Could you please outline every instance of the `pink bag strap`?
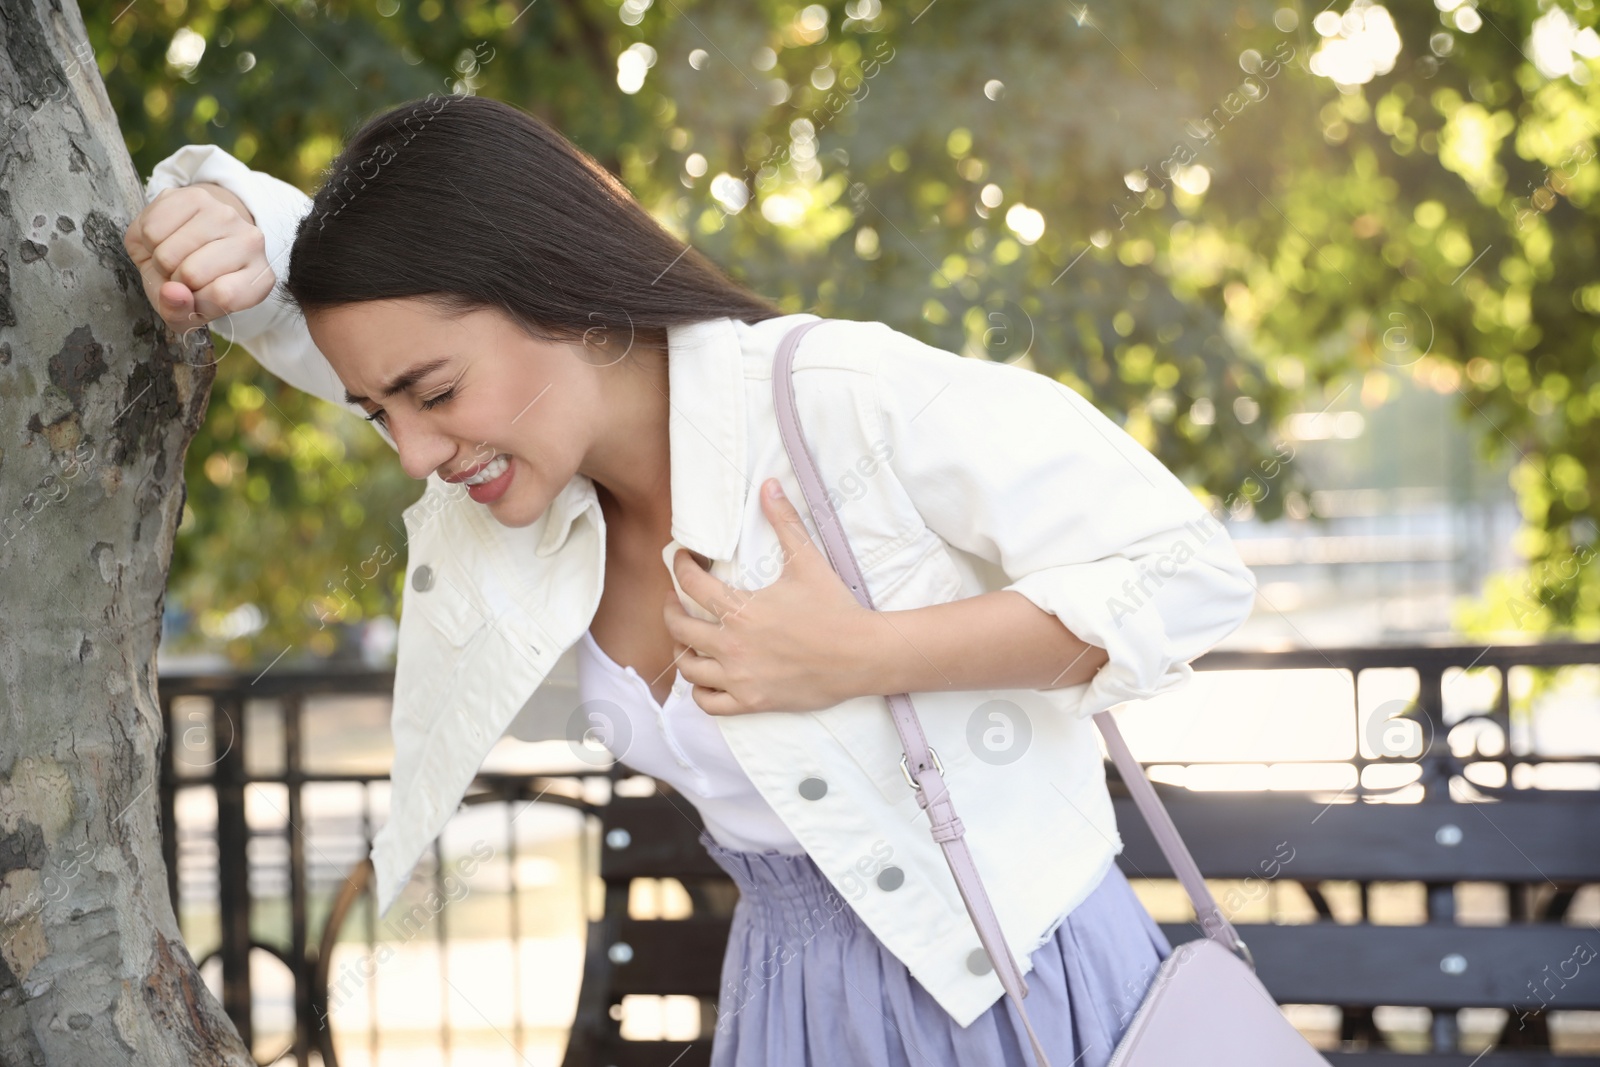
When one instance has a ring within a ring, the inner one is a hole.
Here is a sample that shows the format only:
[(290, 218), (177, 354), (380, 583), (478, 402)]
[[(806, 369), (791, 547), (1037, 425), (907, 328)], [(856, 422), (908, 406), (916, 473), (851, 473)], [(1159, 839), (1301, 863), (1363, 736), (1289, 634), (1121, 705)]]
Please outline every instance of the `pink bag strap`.
[[(1050, 1067), (1021, 1002), (1028, 990), (1020, 965), (1009, 950), (964, 838), (964, 826), (956, 814), (936, 755), (929, 746), (908, 693), (891, 694), (886, 699), (905, 752), (900, 765), (922, 808), (928, 812), (932, 835), (941, 845), (982, 944), (1008, 996), (1017, 1007), (1040, 1067)], [(775, 410), (783, 442), (831, 564), (864, 607), (873, 608), (867, 586), (804, 438), (793, 388), (792, 365), (800, 341), (809, 330), (830, 320), (817, 319), (792, 328), (781, 341), (775, 360), (773, 376)], [(1217, 905), (1164, 806), (1123, 739), (1109, 711), (1103, 711), (1092, 717), (1105, 739), (1110, 754), (1163, 853), (1188, 894), (1206, 936), (1237, 952), (1254, 968), (1247, 947)]]

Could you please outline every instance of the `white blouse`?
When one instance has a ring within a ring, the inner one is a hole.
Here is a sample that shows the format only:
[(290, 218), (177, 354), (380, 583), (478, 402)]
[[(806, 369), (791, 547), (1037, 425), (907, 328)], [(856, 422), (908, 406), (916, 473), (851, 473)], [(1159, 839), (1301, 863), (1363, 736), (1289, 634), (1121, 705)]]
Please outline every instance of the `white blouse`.
[(602, 724), (609, 733), (607, 748), (627, 767), (666, 782), (694, 804), (713, 839), (727, 848), (758, 851), (773, 849), (795, 855), (805, 851), (751, 781), (728, 746), (717, 723), (692, 699), (691, 686), (679, 671), (665, 705), (658, 704), (645, 679), (630, 666), (624, 667), (612, 660), (585, 629), (577, 647), (578, 698), (585, 704), (590, 720)]

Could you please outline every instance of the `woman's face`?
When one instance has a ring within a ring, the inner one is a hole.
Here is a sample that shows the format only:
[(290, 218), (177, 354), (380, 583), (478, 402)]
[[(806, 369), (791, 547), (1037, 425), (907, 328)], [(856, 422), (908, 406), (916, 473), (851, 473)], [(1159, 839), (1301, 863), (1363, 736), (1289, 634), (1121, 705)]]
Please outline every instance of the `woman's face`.
[(520, 330), (509, 316), (495, 308), (451, 316), (421, 297), (355, 303), (306, 314), (308, 331), (354, 401), (384, 424), (397, 446), (402, 467), (412, 478), (425, 479), (434, 471), (449, 482), (467, 481), (467, 492), (505, 526), (520, 527), (534, 522), (575, 475), (605, 422), (609, 387), (618, 376), (606, 374), (608, 358), (582, 346), (536, 341)]

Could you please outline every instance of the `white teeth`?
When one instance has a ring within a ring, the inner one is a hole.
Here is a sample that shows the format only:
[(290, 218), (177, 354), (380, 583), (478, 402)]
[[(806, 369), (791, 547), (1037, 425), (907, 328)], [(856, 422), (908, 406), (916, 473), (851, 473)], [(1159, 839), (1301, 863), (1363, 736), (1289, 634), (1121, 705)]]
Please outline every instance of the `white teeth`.
[(505, 454), (500, 454), (474, 476), (464, 480), (462, 484), (472, 486), (484, 484), (502, 475), (509, 468), (509, 457)]

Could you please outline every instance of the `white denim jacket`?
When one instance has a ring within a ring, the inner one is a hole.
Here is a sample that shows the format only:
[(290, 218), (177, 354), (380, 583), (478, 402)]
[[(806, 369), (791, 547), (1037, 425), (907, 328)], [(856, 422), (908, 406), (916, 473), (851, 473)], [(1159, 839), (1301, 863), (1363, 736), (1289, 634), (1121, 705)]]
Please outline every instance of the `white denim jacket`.
[[(939, 350), (878, 322), (832, 321), (812, 330), (796, 354), (794, 379), (801, 422), (879, 610), (907, 609), (1013, 589), (1110, 657), (1090, 682), (1061, 688), (912, 693), (1007, 941), (1022, 965), (1098, 883), (1121, 850), (1092, 713), (1177, 688), (1192, 676), (1188, 663), (1236, 629), (1253, 608), (1255, 583), (1223, 527), (1161, 462), (1073, 389), (1031, 370)], [(391, 811), (373, 846), (380, 913), (387, 912), (419, 859), (454, 813), (485, 756), (511, 726), (525, 740), (571, 737), (572, 701), (537, 698), (546, 681), (561, 675), (598, 606), (605, 566), (605, 527), (592, 481), (577, 474), (533, 525), (511, 529), (435, 473), (404, 515), (408, 541), (392, 715), (395, 750)], [(716, 722), (750, 779), (861, 919), (960, 1025), (968, 1025), (1004, 994), (901, 764), (902, 749), (883, 696), (866, 696), (824, 710), (719, 716)], [(771, 370), (779, 339), (811, 314), (793, 314), (752, 325), (724, 318), (668, 330), (672, 535), (662, 565), (684, 546), (709, 558), (711, 574), (738, 588), (757, 589), (776, 579), (781, 550), (757, 499), (761, 481), (775, 475), (821, 546), (773, 416)], [(188, 145), (157, 165), (146, 192), (211, 180), (238, 194), (265, 233), (267, 257), (282, 278), (295, 225), (311, 204), (306, 194), (210, 145)], [(298, 316), (271, 300), (212, 326), (287, 383), (360, 414)], [(678, 588), (685, 610), (705, 614)]]

